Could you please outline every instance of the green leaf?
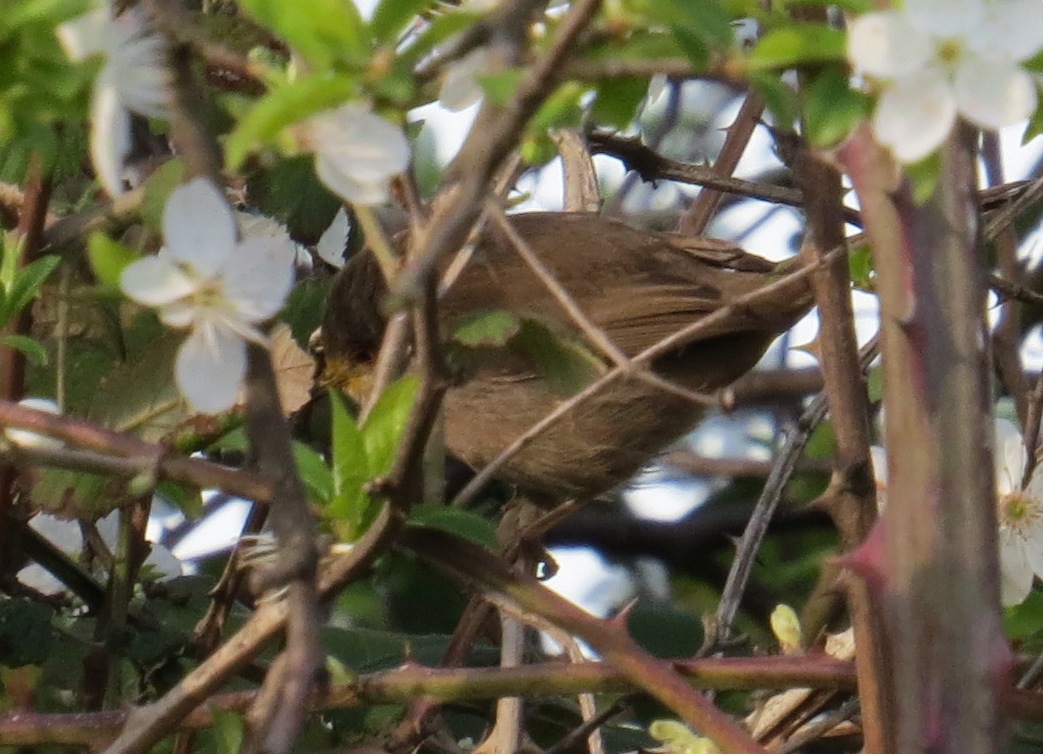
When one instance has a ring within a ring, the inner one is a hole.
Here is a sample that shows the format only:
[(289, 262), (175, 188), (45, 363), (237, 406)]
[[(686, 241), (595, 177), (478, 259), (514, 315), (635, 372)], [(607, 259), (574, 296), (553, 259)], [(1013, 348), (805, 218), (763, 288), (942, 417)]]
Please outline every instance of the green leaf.
[(364, 65), (369, 56), (370, 47), (364, 22), (352, 0), (297, 0), (291, 3), (284, 0), (241, 0), (240, 7), (262, 24), (269, 27), (291, 46), (294, 51), (318, 70), (328, 69), (333, 61), (346, 61)]
[(241, 751), (245, 728), (244, 722), (240, 714), (224, 710), (212, 705), (210, 709), (213, 723), (213, 729), (217, 754), (236, 754)]
[(121, 275), (124, 269), (141, 256), (137, 251), (111, 239), (103, 233), (95, 232), (89, 237), (87, 247), (89, 260), (95, 276), (101, 284), (118, 290)]
[[(279, 160), (248, 177), (247, 189), (252, 205), (265, 215), (284, 223), (294, 239), (313, 246), (329, 225), (342, 203), (319, 182), (315, 175), (314, 160), (311, 155), (299, 155), (294, 157)], [(320, 305), (318, 316), (322, 318)]]
[(848, 255), (849, 277), (856, 288), (866, 291), (872, 291), (874, 271), (871, 249), (868, 244), (861, 244), (851, 249)]
[(60, 263), (61, 259), (58, 255), (47, 255), (29, 264), (15, 273), (13, 284), (5, 291), (4, 314), (0, 319), (5, 321), (26, 306), (36, 297), (47, 278)]
[(333, 498), (334, 491), (333, 474), (323, 457), (310, 447), (296, 440), (293, 444), (293, 452), (299, 476), (313, 499), (320, 504), (328, 505)]
[(372, 476), (385, 475), (391, 468), (398, 444), (412, 408), (419, 384), (417, 376), (413, 374), (407, 374), (390, 384), (379, 397), (361, 431)]
[(453, 339), (462, 345), (470, 347), (485, 346), (503, 346), (519, 332), (521, 323), (517, 316), (506, 310), (488, 310), (468, 314), (460, 318), (453, 330)]
[(374, 10), (370, 24), (370, 32), (375, 39), (394, 44), (401, 33), (424, 9), (432, 5), (431, 0), (382, 0)]
[(786, 8), (792, 8), (804, 6), (831, 6), (855, 14), (859, 14), (871, 11), (875, 6), (871, 0), (786, 0)]
[(362, 487), (370, 480), (370, 468), (361, 432), (348, 412), (343, 399), (337, 392), (331, 390), (332, 436), (332, 498), (326, 510), (335, 534), (346, 541), (353, 541), (363, 534), (361, 527), (364, 511), (371, 502)]
[(47, 660), (54, 638), (51, 622), (54, 611), (51, 607), (22, 598), (0, 600), (0, 665), (13, 668), (29, 665), (41, 665)]
[(796, 121), (798, 111), (797, 98), (793, 88), (783, 81), (774, 73), (763, 73), (751, 72), (749, 79), (751, 85), (764, 101), (766, 106), (774, 117), (774, 125), (780, 128), (790, 129)]
[(931, 199), (937, 189), (940, 177), (940, 155), (936, 152), (921, 160), (904, 166), (905, 173), (912, 187), (912, 196), (914, 203), (921, 206)]
[(505, 105), (513, 95), (525, 74), (525, 70), (514, 68), (493, 73), (477, 75), (476, 80), (481, 87), (488, 101), (496, 105)]
[(532, 363), (537, 372), (546, 379), (550, 387), (563, 395), (570, 395), (587, 386), (606, 371), (604, 364), (580, 342), (554, 332), (544, 325), (534, 320), (525, 319), (519, 333), (512, 341), (511, 347), (522, 351)]
[(645, 0), (643, 11), (650, 21), (668, 26), (675, 34), (679, 31), (686, 36), (697, 39), (705, 46), (714, 49), (726, 48), (732, 45), (734, 38), (729, 12), (716, 0), (685, 0), (681, 2), (674, 0)]
[(176, 354), (185, 338), (181, 332), (168, 331), (118, 365), (102, 378), (93, 393), (87, 417), (105, 427), (124, 432), (132, 431), (147, 442), (156, 442), (164, 439), (190, 416), (174, 380), (173, 367)]
[(845, 56), (846, 38), (842, 31), (824, 25), (810, 24), (796, 24), (773, 30), (763, 37), (749, 56), (748, 63), (749, 69), (754, 71), (787, 68), (813, 63), (829, 62), (843, 60)]
[(426, 504), (412, 507), (409, 517), (409, 524), (434, 528), (456, 534), (492, 550), (497, 548), (496, 528), (485, 518), (472, 511), (440, 505)]
[(185, 166), (182, 158), (174, 158), (166, 162), (155, 171), (146, 181), (143, 188), (144, 194), (141, 210), (142, 219), (151, 230), (161, 233), (163, 212), (170, 194), (182, 181)]
[(1004, 609), (1004, 633), (1013, 640), (1019, 643), (1034, 637), (1038, 639), (1040, 627), (1043, 623), (1043, 595), (1038, 591), (1032, 591), (1022, 603)]
[(549, 96), (531, 120), (528, 127), (528, 132), (541, 132), (551, 128), (578, 125), (582, 116), (581, 99), (588, 93), (588, 87), (575, 82), (569, 82), (559, 87)]
[(631, 123), (639, 106), (648, 90), (648, 79), (636, 77), (627, 77), (601, 83), (597, 90), (597, 95), (591, 111), (591, 119), (598, 123), (623, 129)]
[(832, 66), (822, 71), (814, 77), (805, 89), (805, 131), (811, 143), (818, 147), (829, 147), (835, 145), (848, 135), (870, 112), (869, 97), (849, 87), (847, 72), (840, 67)]
[(258, 101), (250, 111), (240, 119), (235, 129), (228, 137), (226, 144), (226, 162), (230, 170), (238, 170), (251, 150), (274, 139), (285, 127), (319, 111), (337, 106), (351, 97), (356, 87), (356, 79), (348, 76), (325, 73), (306, 77), (274, 90)]
[(49, 360), (48, 352), (39, 342), (30, 337), (22, 335), (12, 334), (3, 337), (0, 342), (23, 353), (31, 365), (38, 366), (46, 366)]
[(165, 480), (158, 482), (155, 488), (156, 494), (176, 507), (184, 514), (187, 519), (192, 520), (201, 515), (203, 508), (203, 503), (200, 490), (197, 488)]
[(421, 32), (417, 39), (399, 53), (399, 61), (409, 69), (421, 58), (447, 39), (465, 29), (479, 16), (475, 13), (464, 10), (452, 10), (439, 15)]

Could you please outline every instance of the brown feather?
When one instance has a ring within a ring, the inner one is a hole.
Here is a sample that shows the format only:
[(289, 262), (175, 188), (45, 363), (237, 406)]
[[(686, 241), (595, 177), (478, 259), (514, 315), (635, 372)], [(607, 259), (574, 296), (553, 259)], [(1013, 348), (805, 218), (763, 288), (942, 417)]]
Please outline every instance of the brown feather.
[[(617, 221), (585, 213), (531, 213), (511, 216), (513, 226), (594, 325), (603, 331), (622, 352), (631, 357), (712, 312), (780, 278), (778, 266), (724, 242), (637, 230)], [(693, 426), (703, 409), (685, 399), (632, 378), (619, 377), (596, 397), (575, 407), (504, 466), (501, 476), (533, 492), (554, 497), (598, 494), (628, 478), (657, 451)], [(505, 349), (485, 353), (462, 384), (449, 390), (445, 403), (446, 442), (449, 450), (476, 469), (494, 459), (506, 446), (567, 397), (551, 386), (523, 351)], [(806, 281), (795, 281), (763, 302), (735, 310), (703, 334), (655, 361), (656, 371), (690, 389), (707, 391), (722, 388), (753, 367), (771, 341), (809, 310), (813, 301)], [(440, 315), (447, 335), (461, 318), (483, 310), (506, 309), (545, 325), (551, 331), (578, 335), (574, 322), (500, 231), (487, 228), (473, 256), (440, 303)], [(372, 357), (380, 343), (379, 304), (386, 292), (372, 258), (364, 253), (352, 259), (340, 275), (331, 294), (324, 327), (328, 363)]]

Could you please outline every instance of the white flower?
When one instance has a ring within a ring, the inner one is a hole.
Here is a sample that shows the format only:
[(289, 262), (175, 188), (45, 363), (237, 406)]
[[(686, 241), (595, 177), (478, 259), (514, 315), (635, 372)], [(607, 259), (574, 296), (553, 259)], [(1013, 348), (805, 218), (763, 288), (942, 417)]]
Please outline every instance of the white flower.
[(441, 105), (452, 112), (459, 112), (480, 101), (485, 93), (477, 79), (479, 75), (491, 71), (491, 53), (487, 47), (478, 47), (462, 58), (451, 63), (446, 69), (438, 95), (438, 99)]
[[(29, 525), (56, 547), (67, 554), (75, 557), (83, 547), (83, 538), (80, 526), (76, 521), (60, 519), (49, 514), (39, 513), (30, 520)], [(21, 583), (46, 595), (55, 595), (64, 591), (66, 586), (39, 564), (31, 564), (21, 569), (17, 574), (17, 578)], [(182, 575), (182, 565), (165, 546), (153, 543), (149, 554), (143, 565), (150, 569), (162, 581)], [(118, 535), (119, 511), (113, 511), (97, 522), (96, 527), (102, 539), (110, 548), (114, 548)]]
[(350, 231), (350, 220), (345, 210), (342, 206), (334, 217), (331, 223), (323, 233), (316, 244), (316, 254), (326, 263), (338, 269), (342, 268), (345, 263), (345, 253)]
[(960, 115), (983, 129), (997, 129), (1027, 119), (1036, 108), (1036, 88), (1030, 76), (1017, 65), (1043, 48), (1043, 3), (1037, 0), (906, 0), (903, 9), (868, 13), (851, 22), (848, 32), (847, 56), (857, 71), (880, 83), (882, 92), (871, 122), (877, 139), (902, 162), (913, 162), (925, 158), (942, 144)]
[(319, 178), (329, 189), (342, 198), (355, 204), (370, 205), (383, 203), (388, 197), (388, 180), (408, 167), (410, 156), (409, 144), (400, 128), (357, 104), (352, 103), (311, 117), (302, 124), (299, 132), (304, 142), (316, 155), (316, 171)]
[(233, 407), (246, 369), (246, 340), (264, 344), (265, 337), (255, 326), (278, 313), (293, 284), (294, 247), (274, 237), (251, 237), (237, 243), (235, 220), (221, 192), (208, 180), (197, 178), (173, 190), (163, 211), (163, 232), (166, 245), (158, 255), (133, 262), (121, 273), (121, 288), (133, 300), (158, 309), (160, 319), (169, 326), (191, 329), (177, 356), (175, 377), (180, 391), (197, 411), (213, 414)]
[[(64, 444), (61, 440), (43, 435), (24, 429), (4, 428), (3, 431), (8, 440), (16, 445), (29, 448), (61, 448)], [(39, 411), (59, 415), (61, 411), (57, 403), (49, 399), (31, 397), (19, 401), (19, 405)]]
[(124, 160), (131, 147), (130, 113), (159, 118), (166, 117), (170, 98), (171, 75), (165, 64), (165, 48), (163, 38), (149, 31), (144, 13), (134, 6), (116, 16), (109, 2), (103, 2), (97, 9), (58, 27), (56, 33), (70, 58), (77, 62), (98, 54), (104, 56), (104, 63), (95, 81), (90, 114), (90, 154), (101, 184), (113, 196), (123, 193), (122, 178)]
[(1001, 595), (1003, 604), (1007, 606), (1019, 604), (1029, 595), (1034, 575), (1043, 576), (1043, 469), (1036, 467), (1027, 486), (1022, 490), (1022, 483), (1026, 462), (1026, 454), (1023, 438), (1012, 422), (1002, 419), (996, 419), (995, 453), (1001, 577)]
[[(1030, 593), (1034, 575), (1043, 576), (1043, 467), (1036, 466), (1027, 487), (1023, 488), (1022, 483), (1026, 462), (1026, 453), (1022, 436), (1014, 423), (998, 417), (995, 421), (995, 438), (994, 455), (997, 498), (999, 550), (1001, 577), (1001, 599), (1004, 606), (1020, 604)], [(878, 508), (882, 511), (886, 503), (887, 477), (887, 464), (884, 449), (873, 445), (871, 452), (877, 485)]]

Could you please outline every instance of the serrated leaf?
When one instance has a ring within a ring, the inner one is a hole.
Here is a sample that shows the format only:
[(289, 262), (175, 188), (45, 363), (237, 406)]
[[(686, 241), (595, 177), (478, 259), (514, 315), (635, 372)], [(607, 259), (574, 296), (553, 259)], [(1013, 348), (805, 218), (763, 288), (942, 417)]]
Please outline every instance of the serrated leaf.
[(298, 473), (307, 490), (315, 502), (325, 506), (330, 503), (334, 495), (333, 473), (321, 455), (310, 447), (302, 443), (295, 441), (292, 447)]
[(229, 170), (238, 170), (251, 150), (272, 140), (286, 127), (324, 109), (332, 108), (348, 100), (355, 90), (356, 83), (353, 77), (326, 72), (306, 77), (274, 90), (262, 98), (241, 118), (226, 142), (226, 162)]
[(46, 366), (49, 360), (49, 356), (46, 348), (37, 341), (30, 337), (16, 334), (7, 335), (0, 339), (0, 343), (19, 351), (28, 359), (30, 364), (34, 366)]
[(374, 10), (370, 23), (370, 31), (373, 38), (385, 42), (395, 44), (397, 38), (418, 15), (426, 8), (432, 5), (431, 0), (381, 0)]
[(280, 0), (241, 0), (239, 6), (257, 21), (275, 31), (294, 51), (318, 70), (328, 69), (334, 61), (353, 62), (362, 66), (368, 59), (370, 48), (365, 24), (352, 0), (297, 0), (291, 3)]
[(452, 339), (463, 345), (469, 347), (486, 346), (503, 346), (518, 333), (521, 325), (519, 318), (511, 312), (504, 310), (488, 310), (469, 314), (460, 318), (453, 330)]
[(815, 75), (804, 91), (805, 131), (811, 144), (818, 147), (831, 147), (843, 139), (869, 114), (870, 104), (866, 95), (849, 87), (847, 72), (838, 67), (831, 67)]
[(419, 385), (419, 381), (416, 375), (408, 374), (391, 383), (379, 397), (361, 431), (369, 464), (370, 473), (374, 476), (383, 475), (390, 471), (398, 444), (412, 408)]
[(173, 366), (176, 354), (184, 339), (182, 333), (169, 331), (115, 367), (103, 378), (95, 390), (86, 418), (112, 429), (125, 432), (130, 431), (149, 442), (159, 441), (190, 416), (183, 399), (175, 384)]
[(421, 505), (412, 507), (409, 517), (409, 524), (434, 528), (456, 534), (492, 550), (497, 548), (496, 528), (485, 518), (472, 511), (440, 505)]
[(273, 165), (250, 176), (248, 180), (248, 192), (252, 203), (260, 212), (285, 224), (294, 240), (310, 245), (316, 243), (342, 205), (341, 200), (329, 192), (315, 177), (314, 160), (311, 155), (301, 155), (276, 161)]
[(762, 38), (749, 56), (748, 66), (751, 71), (782, 69), (814, 63), (838, 61), (845, 59), (846, 37), (842, 31), (824, 25), (812, 24), (794, 24), (771, 31)]
[(137, 251), (109, 238), (104, 233), (92, 233), (88, 241), (87, 247), (89, 261), (95, 276), (101, 284), (118, 290), (121, 274), (126, 267), (141, 256)]

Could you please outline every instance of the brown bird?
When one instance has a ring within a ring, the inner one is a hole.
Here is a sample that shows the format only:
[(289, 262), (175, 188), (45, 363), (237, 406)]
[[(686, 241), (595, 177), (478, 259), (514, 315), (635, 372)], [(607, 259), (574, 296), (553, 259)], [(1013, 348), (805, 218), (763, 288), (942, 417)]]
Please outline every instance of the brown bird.
[[(525, 261), (503, 231), (493, 227), (485, 229), (472, 257), (438, 304), (451, 358), (461, 376), (445, 397), (445, 439), (449, 452), (478, 470), (556, 406), (612, 367), (611, 361), (581, 335), (572, 318)], [(512, 215), (509, 222), (586, 316), (629, 358), (710, 313), (782, 278), (800, 262), (773, 264), (724, 242), (634, 229), (621, 222), (586, 213), (533, 213)], [(597, 496), (629, 478), (657, 452), (695, 426), (704, 406), (631, 376), (620, 376), (591, 398), (575, 406), (504, 465), (498, 476), (534, 496), (554, 499)], [(735, 310), (710, 329), (653, 361), (654, 373), (691, 391), (709, 391), (725, 387), (753, 367), (776, 336), (788, 329), (812, 307), (812, 295), (806, 279), (797, 279), (760, 301)], [(331, 291), (323, 327), (327, 383), (358, 385), (357, 377), (378, 351), (384, 327), (380, 306), (387, 291), (373, 257), (365, 252), (355, 255), (339, 274)], [(490, 312), (512, 312), (505, 334), (464, 348), (451, 338), (460, 326)]]

